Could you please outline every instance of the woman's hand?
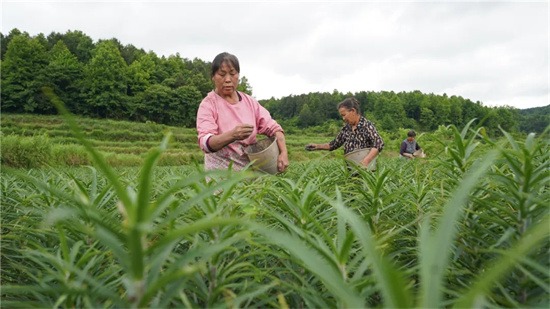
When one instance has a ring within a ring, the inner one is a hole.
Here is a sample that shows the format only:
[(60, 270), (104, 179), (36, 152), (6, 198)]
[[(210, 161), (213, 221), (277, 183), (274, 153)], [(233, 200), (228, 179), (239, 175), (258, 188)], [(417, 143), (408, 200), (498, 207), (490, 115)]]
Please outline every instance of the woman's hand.
[(254, 129), (254, 125), (252, 124), (238, 124), (232, 131), (232, 136), (234, 140), (242, 140), (247, 138), (252, 134)]
[(312, 151), (317, 149), (316, 146), (316, 144), (315, 144), (309, 143), (311, 144), (307, 144), (305, 147), (306, 150), (308, 151)]
[(279, 173), (282, 173), (288, 168), (289, 164), (288, 156), (286, 151), (281, 153), (280, 153), (278, 157), (278, 161), (277, 164)]
[(371, 162), (372, 161), (373, 161), (378, 154), (379, 152), (379, 150), (373, 147), (361, 162), (364, 166), (368, 167)]

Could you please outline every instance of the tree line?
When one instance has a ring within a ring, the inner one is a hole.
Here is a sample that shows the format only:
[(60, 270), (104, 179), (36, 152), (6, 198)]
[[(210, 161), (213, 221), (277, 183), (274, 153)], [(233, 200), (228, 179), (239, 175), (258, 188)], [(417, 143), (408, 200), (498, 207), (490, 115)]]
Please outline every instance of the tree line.
[[(41, 33), (35, 36), (13, 29), (7, 36), (0, 33), (2, 86), (0, 111), (10, 113), (56, 114), (56, 110), (42, 92), (43, 87), (50, 87), (72, 113), (85, 116), (136, 121), (150, 121), (164, 124), (191, 127), (195, 125), (196, 111), (201, 101), (214, 86), (210, 78), (210, 62), (199, 59), (182, 58), (179, 54), (159, 57), (152, 51), (147, 52), (130, 44), (124, 45), (115, 38), (95, 42), (83, 32), (69, 30), (65, 33), (53, 32), (46, 36)], [(405, 92), (381, 91), (362, 91), (355, 93), (342, 93), (335, 90), (331, 93), (312, 93), (260, 100), (276, 119), (283, 121), (288, 125), (304, 128), (341, 120), (335, 105), (346, 97), (353, 96), (359, 100), (362, 112), (381, 129), (390, 131), (400, 128), (410, 128), (426, 131), (436, 130), (440, 125), (453, 125), (461, 127), (473, 118), (479, 119), (490, 134), (499, 134), (499, 126), (509, 132), (542, 132), (550, 121), (550, 109), (541, 109), (542, 113), (522, 113), (514, 107), (486, 107), (480, 102), (456, 96), (425, 94), (419, 91)], [(252, 95), (252, 88), (245, 76), (241, 76), (239, 90)]]
[[(210, 77), (210, 63), (197, 58), (190, 60), (179, 55), (163, 56), (159, 57), (152, 51), (147, 52), (132, 45), (122, 45), (116, 38), (94, 42), (91, 38), (80, 31), (69, 31), (62, 33), (53, 32), (46, 36), (41, 34), (31, 37), (28, 33), (13, 29), (7, 36), (1, 35), (2, 104), (1, 111), (11, 113), (56, 114), (56, 109), (43, 94), (42, 87), (49, 87), (66, 105), (71, 112), (80, 115), (101, 118), (138, 121), (152, 121), (158, 123), (191, 127), (195, 125), (196, 111), (201, 101), (214, 87)], [(243, 76), (240, 82), (239, 90), (247, 93), (251, 93), (247, 79)]]
[[(331, 93), (313, 93), (284, 97), (280, 100), (271, 99), (262, 101), (275, 118), (288, 120), (291, 124), (301, 127), (320, 125), (329, 120), (340, 120), (340, 115), (336, 109), (335, 102), (341, 102), (344, 98), (353, 96), (359, 101), (362, 114), (376, 124), (377, 128), (388, 131), (394, 131), (400, 128), (410, 128), (425, 131), (432, 131), (443, 125), (454, 125), (461, 128), (473, 118), (482, 123), (488, 134), (500, 134), (499, 126), (507, 132), (519, 132), (521, 121), (521, 116), (518, 109), (511, 107), (487, 107), (478, 101), (474, 102), (469, 99), (454, 95), (450, 96), (445, 95), (425, 94), (419, 91), (404, 92), (384, 91), (377, 92), (371, 91), (364, 91), (344, 94), (335, 90)], [(536, 127), (537, 132), (542, 132), (545, 126)]]

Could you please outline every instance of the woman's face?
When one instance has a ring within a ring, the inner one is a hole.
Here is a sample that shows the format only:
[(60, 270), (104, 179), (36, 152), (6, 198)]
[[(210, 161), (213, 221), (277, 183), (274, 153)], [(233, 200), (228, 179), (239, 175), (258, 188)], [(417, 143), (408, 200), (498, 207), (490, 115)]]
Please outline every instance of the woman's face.
[(220, 96), (226, 96), (231, 95), (235, 92), (238, 85), (239, 78), (239, 74), (232, 64), (229, 61), (223, 62), (218, 70), (214, 75), (212, 79), (214, 81), (217, 92)]
[(346, 123), (350, 125), (353, 125), (357, 124), (358, 120), (357, 113), (355, 109), (348, 110), (347, 108), (343, 107), (339, 109), (339, 112), (342, 118)]

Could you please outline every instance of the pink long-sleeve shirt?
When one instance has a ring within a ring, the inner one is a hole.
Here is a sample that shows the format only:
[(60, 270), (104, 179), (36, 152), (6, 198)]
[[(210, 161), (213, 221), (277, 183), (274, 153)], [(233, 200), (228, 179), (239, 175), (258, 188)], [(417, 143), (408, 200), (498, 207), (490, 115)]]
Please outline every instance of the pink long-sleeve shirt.
[[(240, 170), (250, 162), (247, 156), (244, 152), (244, 148), (255, 143), (257, 134), (262, 134), (270, 137), (279, 131), (283, 131), (282, 127), (272, 118), (269, 112), (254, 99), (245, 93), (239, 92), (239, 102), (233, 104), (228, 102), (213, 91), (211, 91), (203, 100), (200, 105), (197, 114), (198, 144), (205, 154), (205, 170), (222, 169), (227, 169), (230, 163), (233, 162), (233, 170)], [(235, 141), (216, 152), (212, 152), (208, 146), (208, 140), (211, 136), (221, 134), (231, 130), (238, 124), (255, 124), (253, 132), (248, 138), (239, 141)]]

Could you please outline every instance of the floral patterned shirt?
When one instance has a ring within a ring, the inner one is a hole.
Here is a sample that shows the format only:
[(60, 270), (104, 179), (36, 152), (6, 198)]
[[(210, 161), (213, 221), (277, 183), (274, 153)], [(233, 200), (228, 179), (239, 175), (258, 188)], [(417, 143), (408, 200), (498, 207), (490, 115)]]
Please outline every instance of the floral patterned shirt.
[(343, 127), (333, 141), (329, 142), (330, 151), (334, 150), (344, 145), (344, 155), (359, 149), (370, 148), (375, 148), (382, 152), (384, 143), (381, 137), (378, 133), (373, 123), (365, 118), (364, 116), (361, 116), (355, 130), (348, 124)]

